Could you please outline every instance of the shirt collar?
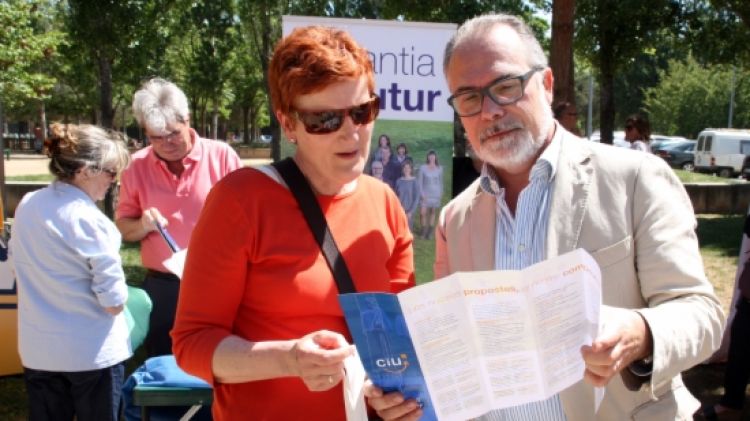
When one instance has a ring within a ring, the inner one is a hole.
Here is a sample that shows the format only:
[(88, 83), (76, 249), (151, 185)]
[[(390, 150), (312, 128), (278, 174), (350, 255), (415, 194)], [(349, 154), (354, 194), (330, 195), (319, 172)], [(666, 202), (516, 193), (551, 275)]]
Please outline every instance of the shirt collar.
[[(557, 165), (559, 158), (561, 147), (561, 139), (563, 131), (559, 127), (555, 120), (555, 130), (552, 139), (532, 167), (529, 176), (530, 181), (535, 178), (540, 177), (546, 182), (551, 182), (556, 172)], [(484, 163), (480, 175), (480, 186), (484, 192), (496, 196), (504, 194), (504, 190), (494, 169), (486, 163)]]
[(184, 159), (190, 160), (194, 162), (197, 162), (202, 154), (202, 150), (203, 146), (202, 138), (196, 133), (194, 129), (190, 128), (190, 134), (192, 138), (192, 143), (193, 143), (191, 151), (188, 153)]

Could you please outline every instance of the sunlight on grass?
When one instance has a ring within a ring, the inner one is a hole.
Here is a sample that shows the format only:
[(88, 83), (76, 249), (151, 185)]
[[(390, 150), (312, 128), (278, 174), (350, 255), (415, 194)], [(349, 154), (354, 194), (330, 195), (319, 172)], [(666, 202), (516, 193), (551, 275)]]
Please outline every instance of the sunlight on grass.
[(710, 174), (705, 174), (675, 169), (674, 172), (683, 183), (729, 183), (727, 184), (745, 183), (746, 181), (742, 179), (734, 178), (724, 178), (720, 177)]
[(140, 251), (140, 243), (128, 243), (124, 242), (120, 251), (120, 255), (122, 260), (123, 269), (125, 273), (126, 280), (129, 285), (135, 286), (139, 286), (142, 284), (145, 273), (145, 269), (141, 266)]
[(33, 175), (27, 175), (7, 176), (6, 179), (8, 181), (36, 181), (51, 182), (54, 177), (50, 174), (35, 174)]
[(23, 381), (23, 376), (14, 376), (0, 377), (0, 419), (11, 421), (19, 421), (27, 419), (27, 409), (25, 388)]
[[(714, 287), (724, 310), (728, 313), (734, 287), (734, 282), (744, 215), (698, 215), (698, 236), (707, 277)], [(450, 149), (451, 143), (441, 122), (422, 125), (419, 130), (408, 129), (397, 122), (379, 121), (374, 129), (373, 144), (379, 133), (389, 133), (394, 145), (403, 142), (409, 144), (410, 153), (417, 164), (422, 161), (427, 150), (436, 148), (441, 163), (447, 167), (444, 182), (443, 204), (447, 203), (451, 195)], [(0, 378), (0, 420), (20, 421), (26, 419), (26, 397), (22, 376), (8, 376)], [(715, 400), (723, 392), (720, 386), (723, 375), (723, 365), (697, 366), (686, 372), (685, 377), (692, 393), (702, 400)], [(414, 239), (414, 259), (417, 283), (421, 284), (433, 280), (433, 269), (435, 240)], [(141, 264), (139, 243), (123, 243), (120, 253), (128, 285), (140, 286), (145, 272)], [(674, 170), (682, 182), (742, 183), (742, 180), (731, 180), (708, 175)], [(16, 181), (52, 181), (52, 175), (42, 174), (10, 177), (6, 179)], [(128, 371), (132, 370), (144, 357), (142, 350), (129, 362)]]
[(734, 288), (734, 283), (740, 247), (742, 229), (745, 217), (741, 215), (717, 215), (707, 214), (698, 216), (698, 227), (697, 231), (706, 274), (722, 304), (723, 309), (728, 313)]

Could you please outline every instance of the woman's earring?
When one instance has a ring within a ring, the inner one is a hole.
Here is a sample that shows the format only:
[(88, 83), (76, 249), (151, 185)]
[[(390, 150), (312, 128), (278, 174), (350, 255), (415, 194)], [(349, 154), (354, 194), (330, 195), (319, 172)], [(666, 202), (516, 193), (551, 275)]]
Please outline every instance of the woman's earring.
[(297, 140), (292, 138), (291, 139), (290, 137), (289, 142), (293, 144), (297, 144)]

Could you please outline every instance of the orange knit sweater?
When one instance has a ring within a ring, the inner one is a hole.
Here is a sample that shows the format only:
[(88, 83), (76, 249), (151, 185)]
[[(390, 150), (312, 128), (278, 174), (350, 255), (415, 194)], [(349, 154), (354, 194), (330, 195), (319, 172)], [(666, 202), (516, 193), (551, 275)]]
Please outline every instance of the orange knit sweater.
[[(257, 170), (247, 168), (236, 171), (217, 184), (209, 195), (197, 226), (193, 232), (180, 293), (176, 322), (173, 332), (174, 351), (181, 368), (214, 384), (211, 366), (213, 352), (221, 340), (231, 334), (253, 341), (297, 339), (316, 330), (325, 329), (341, 333), (352, 342), (337, 300), (337, 287), (323, 256), (294, 198), (287, 189)], [(368, 176), (361, 176), (354, 192), (338, 196), (317, 196), (331, 231), (349, 269), (358, 291), (385, 291), (398, 292), (414, 284), (412, 240), (404, 213), (397, 198), (386, 185)], [(215, 384), (213, 413), (216, 420), (252, 419), (257, 420), (341, 420), (345, 419), (341, 385), (326, 392), (309, 392), (299, 378), (280, 378), (239, 384)]]

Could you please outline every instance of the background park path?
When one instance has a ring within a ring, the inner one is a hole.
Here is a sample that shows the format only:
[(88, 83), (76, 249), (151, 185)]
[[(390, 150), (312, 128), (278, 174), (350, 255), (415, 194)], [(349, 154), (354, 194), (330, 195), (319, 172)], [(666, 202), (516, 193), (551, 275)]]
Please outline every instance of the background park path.
[(5, 159), (4, 163), (6, 176), (34, 175), (41, 174), (45, 174), (49, 173), (48, 167), (49, 159), (45, 155), (37, 154), (11, 154), (10, 159), (11, 160)]
[[(5, 167), (5, 177), (27, 175), (49, 174), (48, 166), (49, 160), (45, 155), (37, 154), (15, 154), (11, 154), (10, 160), (5, 159), (4, 163)], [(270, 163), (271, 159), (243, 159), (242, 161), (244, 166), (252, 166)]]

